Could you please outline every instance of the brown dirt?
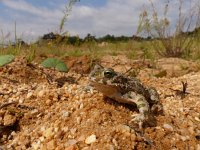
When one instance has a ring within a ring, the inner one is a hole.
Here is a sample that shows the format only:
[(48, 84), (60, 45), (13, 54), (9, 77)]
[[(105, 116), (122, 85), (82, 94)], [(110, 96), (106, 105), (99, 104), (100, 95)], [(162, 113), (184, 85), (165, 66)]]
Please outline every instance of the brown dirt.
[(92, 63), (89, 57), (87, 56), (75, 57), (69, 56), (65, 58), (64, 61), (66, 63), (70, 70), (81, 74), (89, 73), (91, 64)]
[[(26, 60), (18, 57), (15, 61), (0, 69), (0, 141), (2, 149), (35, 149), (78, 150), (76, 149), (91, 150), (95, 149), (104, 150), (115, 150), (148, 149), (153, 150), (157, 149), (162, 150), (176, 149), (185, 150), (200, 150), (200, 85), (200, 72), (191, 72), (180, 77), (166, 78), (156, 78), (143, 70), (142, 75), (138, 77), (142, 80), (145, 85), (156, 87), (160, 95), (161, 101), (164, 107), (164, 114), (156, 117), (157, 125), (152, 127), (146, 127), (142, 133), (135, 132), (130, 123), (131, 115), (138, 112), (132, 106), (124, 105), (118, 103), (108, 98), (104, 98), (102, 94), (95, 91), (85, 92), (83, 88), (87, 85), (88, 79), (87, 75), (82, 75), (71, 71), (68, 73), (60, 73), (56, 71), (48, 70), (38, 66), (37, 64), (27, 65)], [(184, 96), (177, 91), (182, 89), (181, 81), (187, 81), (188, 85), (187, 92), (190, 93)]]

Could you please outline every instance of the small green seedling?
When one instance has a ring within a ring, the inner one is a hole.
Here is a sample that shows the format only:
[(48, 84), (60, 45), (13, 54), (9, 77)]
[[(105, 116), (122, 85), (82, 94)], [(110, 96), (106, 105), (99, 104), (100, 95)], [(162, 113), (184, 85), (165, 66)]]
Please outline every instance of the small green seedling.
[(0, 58), (0, 67), (1, 67), (13, 61), (15, 57), (14, 55), (1, 55)]
[(64, 62), (58, 59), (54, 58), (48, 58), (44, 60), (41, 64), (43, 67), (48, 68), (54, 68), (61, 72), (67, 72), (68, 70), (68, 68)]

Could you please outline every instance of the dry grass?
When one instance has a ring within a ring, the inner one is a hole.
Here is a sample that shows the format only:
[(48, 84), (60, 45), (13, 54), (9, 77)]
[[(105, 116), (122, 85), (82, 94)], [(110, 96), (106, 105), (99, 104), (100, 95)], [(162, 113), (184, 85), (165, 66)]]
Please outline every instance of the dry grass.
[[(149, 59), (153, 60), (162, 57), (157, 54), (155, 49), (153, 49), (152, 44), (156, 41), (135, 41), (131, 40), (127, 42), (106, 43), (102, 43), (90, 42), (84, 43), (78, 46), (76, 46), (60, 43), (62, 44), (57, 44), (53, 42), (49, 42), (41, 44), (20, 45), (14, 46), (9, 46), (5, 48), (0, 48), (0, 55), (7, 54), (13, 54), (19, 56), (26, 56), (27, 60), (31, 62), (36, 59), (37, 60), (41, 60), (37, 58), (55, 56), (61, 58), (68, 56), (73, 56), (77, 57), (81, 56), (86, 55), (92, 58), (93, 59), (98, 59), (106, 55), (110, 55), (114, 56), (119, 55), (126, 55), (128, 58), (133, 59)], [(200, 59), (200, 43), (198, 38), (197, 38), (191, 50), (191, 54), (184, 58), (191, 59)]]

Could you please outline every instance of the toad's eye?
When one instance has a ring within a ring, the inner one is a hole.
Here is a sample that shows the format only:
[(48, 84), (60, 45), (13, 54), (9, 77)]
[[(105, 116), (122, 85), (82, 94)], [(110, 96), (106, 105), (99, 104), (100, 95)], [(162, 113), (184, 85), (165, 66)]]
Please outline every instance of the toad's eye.
[(109, 78), (111, 78), (116, 74), (112, 71), (108, 70), (104, 72), (104, 77)]

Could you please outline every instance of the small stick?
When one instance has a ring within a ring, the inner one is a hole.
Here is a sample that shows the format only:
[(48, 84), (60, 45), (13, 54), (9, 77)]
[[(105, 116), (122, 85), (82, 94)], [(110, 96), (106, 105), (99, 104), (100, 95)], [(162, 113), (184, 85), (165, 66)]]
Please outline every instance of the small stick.
[(10, 103), (5, 103), (0, 106), (0, 110), (1, 109), (8, 106), (13, 104), (17, 104), (17, 102), (8, 102)]
[(186, 92), (187, 86), (188, 85), (186, 80), (186, 82), (181, 81), (183, 87), (182, 91), (184, 95), (185, 94), (188, 92)]

